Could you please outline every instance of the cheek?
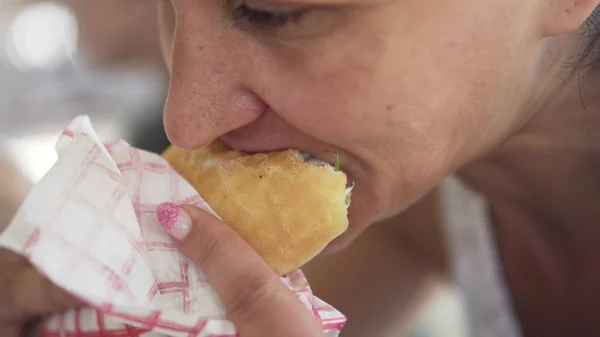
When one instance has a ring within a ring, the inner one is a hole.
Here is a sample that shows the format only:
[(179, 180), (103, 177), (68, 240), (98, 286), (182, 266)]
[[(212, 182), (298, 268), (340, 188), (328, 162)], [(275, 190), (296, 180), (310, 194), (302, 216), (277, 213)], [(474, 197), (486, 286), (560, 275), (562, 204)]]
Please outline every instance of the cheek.
[[(379, 25), (371, 25), (369, 30), (356, 29), (302, 48), (260, 49), (253, 78), (260, 95), (286, 121), (310, 136), (343, 149), (357, 157), (369, 169), (359, 172), (361, 185), (357, 190), (357, 207), (367, 205), (378, 213), (392, 213), (404, 208), (424, 193), (445, 176), (504, 137), (514, 122), (513, 115), (520, 98), (519, 88), (521, 68), (517, 67), (527, 59), (525, 47), (503, 39), (482, 21), (459, 25), (457, 21), (464, 8), (458, 8), (440, 17), (430, 16), (431, 21), (419, 25), (415, 18), (384, 17)], [(408, 26), (398, 25), (398, 21), (406, 21)]]
[[(406, 18), (411, 28), (396, 24), (398, 18), (380, 18), (381, 26), (370, 26), (370, 31), (352, 30), (302, 49), (284, 48), (268, 53), (264, 52), (267, 65), (256, 74), (268, 103), (291, 124), (312, 136), (351, 150), (363, 149), (365, 157), (377, 152), (400, 156), (404, 162), (414, 162), (414, 170), (422, 170), (423, 166), (431, 165), (437, 170), (441, 165), (449, 170), (465, 161), (469, 157), (486, 149), (509, 131), (514, 123), (514, 111), (521, 98), (520, 89), (522, 66), (527, 58), (526, 46), (504, 40), (481, 22), (468, 23), (457, 25), (460, 9), (433, 19), (438, 23), (427, 23), (420, 26)], [(443, 27), (454, 27), (451, 31)]]
[(368, 36), (361, 48), (371, 52), (357, 53), (343, 44), (325, 57), (308, 56), (291, 61), (284, 55), (279, 54), (258, 74), (260, 95), (286, 121), (310, 136), (352, 152), (388, 152), (403, 146), (428, 146), (428, 141), (414, 142), (424, 136), (431, 138), (428, 133), (435, 127), (435, 122), (440, 120), (438, 110), (431, 108), (435, 102), (428, 98), (426, 85), (433, 86), (432, 82), (427, 84), (420, 73), (412, 74), (398, 66), (396, 56), (388, 52), (388, 47), (385, 41), (374, 41)]
[(403, 28), (393, 24), (397, 19), (383, 19), (381, 25), (369, 25), (369, 31), (361, 28), (367, 25), (361, 22), (353, 23), (346, 29), (330, 37), (302, 46), (286, 46), (261, 50), (254, 77), (261, 95), (274, 110), (290, 123), (313, 137), (330, 141), (337, 145), (360, 147), (388, 145), (403, 143), (415, 145), (414, 141), (440, 125), (450, 128), (449, 114), (442, 114), (441, 109), (448, 97), (449, 77), (445, 77), (440, 66), (439, 60), (432, 59), (430, 50), (421, 46), (420, 38), (405, 33)]
[[(335, 60), (329, 59), (309, 58), (292, 62), (279, 54), (266, 62), (270, 65), (256, 72), (257, 93), (286, 121), (310, 136), (340, 146), (353, 139), (360, 138), (365, 129), (373, 129), (378, 119), (386, 118), (384, 102), (388, 100), (381, 92), (376, 95), (377, 87), (384, 84), (371, 74), (368, 77), (348, 60), (341, 62), (345, 66), (340, 66)], [(377, 115), (372, 114), (377, 111)]]

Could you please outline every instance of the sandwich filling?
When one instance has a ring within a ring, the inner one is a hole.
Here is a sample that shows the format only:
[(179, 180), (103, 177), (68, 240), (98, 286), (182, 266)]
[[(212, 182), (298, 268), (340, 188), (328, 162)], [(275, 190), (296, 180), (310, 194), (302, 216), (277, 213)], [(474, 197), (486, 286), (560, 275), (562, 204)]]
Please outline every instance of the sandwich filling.
[[(335, 162), (333, 166), (327, 162), (318, 159), (307, 153), (302, 152), (303, 157), (305, 161), (311, 164), (318, 166), (328, 166), (333, 168), (337, 172), (341, 171), (341, 167), (339, 154), (336, 151), (335, 156)], [(345, 199), (347, 208), (350, 206), (351, 202), (352, 191), (355, 185), (354, 183), (353, 183), (346, 187), (345, 192)]]

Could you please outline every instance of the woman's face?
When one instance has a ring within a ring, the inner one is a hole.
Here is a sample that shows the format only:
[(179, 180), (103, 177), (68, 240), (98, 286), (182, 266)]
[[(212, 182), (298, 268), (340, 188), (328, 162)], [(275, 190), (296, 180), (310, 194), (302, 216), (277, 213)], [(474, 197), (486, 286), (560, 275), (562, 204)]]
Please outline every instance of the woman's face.
[(261, 152), (295, 147), (331, 162), (335, 151), (340, 153), (343, 168), (356, 186), (350, 211), (351, 228), (339, 242), (342, 247), (375, 220), (390, 216), (404, 209), (434, 186), (440, 179), (501, 142), (526, 119), (518, 112), (528, 90), (536, 50), (542, 38), (538, 9), (546, 1), (498, 0), (241, 0), (173, 0), (162, 3), (163, 47), (166, 61), (171, 71), (171, 86), (165, 112), (167, 134), (176, 146), (187, 149), (199, 148), (218, 137), (235, 149), (252, 152)]

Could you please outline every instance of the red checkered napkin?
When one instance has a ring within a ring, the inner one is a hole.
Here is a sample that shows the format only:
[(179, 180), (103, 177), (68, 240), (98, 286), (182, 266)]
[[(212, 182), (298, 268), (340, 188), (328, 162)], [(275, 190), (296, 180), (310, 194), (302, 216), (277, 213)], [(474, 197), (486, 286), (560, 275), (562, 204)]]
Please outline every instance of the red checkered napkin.
[[(222, 305), (200, 269), (179, 253), (170, 238), (158, 223), (155, 213), (158, 204), (168, 201), (191, 204), (210, 211), (208, 206), (189, 184), (169, 167), (161, 157), (131, 147), (124, 141), (102, 143), (95, 133), (88, 118), (84, 116), (74, 120), (60, 138), (57, 145), (59, 160), (41, 181), (34, 187), (11, 224), (0, 237), (0, 245), (26, 257), (53, 282), (89, 304), (90, 308), (76, 310), (49, 318), (44, 325), (42, 337), (69, 337), (198, 336), (235, 336), (237, 331), (225, 317)], [(337, 336), (346, 319), (342, 314), (313, 295), (302, 273), (298, 270), (283, 280), (321, 323), (328, 336)]]

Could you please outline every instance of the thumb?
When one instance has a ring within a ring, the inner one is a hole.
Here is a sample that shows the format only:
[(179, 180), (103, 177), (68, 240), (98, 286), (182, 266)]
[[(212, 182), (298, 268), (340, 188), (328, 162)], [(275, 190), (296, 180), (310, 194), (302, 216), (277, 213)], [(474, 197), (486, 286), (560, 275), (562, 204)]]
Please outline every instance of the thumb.
[(279, 277), (253, 249), (249, 244), (228, 226), (211, 214), (192, 206), (180, 206), (170, 203), (166, 203), (159, 206), (157, 214), (162, 225), (180, 244), (180, 251), (203, 269), (210, 283), (222, 301), (229, 317), (244, 336), (269, 336), (284, 335), (297, 337), (312, 336), (322, 336), (322, 331), (317, 321), (297, 298), (294, 293), (285, 286)]

